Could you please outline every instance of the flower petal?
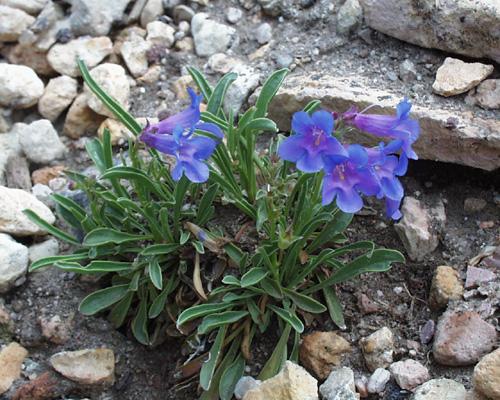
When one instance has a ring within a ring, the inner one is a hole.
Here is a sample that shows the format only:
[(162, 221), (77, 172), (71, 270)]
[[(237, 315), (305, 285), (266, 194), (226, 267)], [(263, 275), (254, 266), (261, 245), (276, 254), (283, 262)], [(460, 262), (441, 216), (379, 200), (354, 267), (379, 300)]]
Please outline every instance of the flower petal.
[(187, 141), (186, 145), (191, 146), (190, 153), (192, 157), (197, 159), (202, 160), (209, 158), (212, 154), (217, 144), (214, 140), (207, 137), (197, 136)]
[(386, 197), (394, 200), (398, 200), (402, 198), (404, 194), (404, 189), (402, 185), (399, 180), (395, 177), (392, 178), (384, 177), (380, 180), (380, 185)]
[(337, 196), (337, 200), (336, 200), (338, 208), (347, 213), (354, 213), (359, 211), (363, 206), (363, 202), (361, 197), (357, 191), (353, 189), (348, 190), (339, 190)]
[(397, 117), (400, 119), (404, 119), (408, 118), (410, 110), (412, 106), (410, 102), (406, 99), (403, 99), (397, 106)]
[(293, 132), (304, 135), (310, 131), (313, 125), (310, 115), (306, 112), (300, 111), (293, 114), (291, 127)]
[(278, 149), (278, 153), (279, 157), (286, 161), (297, 162), (303, 155), (306, 151), (303, 145), (303, 137), (298, 135), (292, 135), (282, 141)]
[(174, 155), (178, 148), (178, 145), (172, 135), (163, 135), (148, 133), (144, 132), (140, 137), (140, 140), (147, 144), (147, 145), (156, 149), (165, 154)]
[(301, 158), (297, 161), (296, 166), (301, 171), (308, 173), (319, 172), (324, 166), (323, 158), (315, 154), (311, 154), (306, 151)]
[(174, 180), (175, 181), (179, 181), (181, 178), (183, 174), (184, 170), (184, 162), (180, 161), (179, 160), (171, 171), (171, 175)]
[(358, 166), (362, 166), (366, 164), (368, 160), (368, 156), (367, 152), (364, 147), (358, 144), (353, 144), (348, 147), (349, 160)]
[(401, 218), (402, 214), (399, 209), (401, 201), (402, 200), (394, 200), (387, 198), (386, 201), (386, 215), (391, 218), (395, 220), (397, 220)]
[(209, 174), (209, 168), (203, 161), (193, 160), (189, 163), (184, 163), (184, 171), (186, 176), (191, 182), (198, 183), (202, 183), (208, 180)]
[(321, 110), (313, 113), (311, 118), (315, 126), (319, 128), (325, 133), (329, 136), (332, 133), (334, 125), (334, 120), (333, 116), (329, 111)]
[(204, 122), (200, 122), (196, 124), (195, 129), (207, 132), (213, 135), (222, 140), (224, 137), (224, 135), (222, 131), (217, 125), (213, 123)]

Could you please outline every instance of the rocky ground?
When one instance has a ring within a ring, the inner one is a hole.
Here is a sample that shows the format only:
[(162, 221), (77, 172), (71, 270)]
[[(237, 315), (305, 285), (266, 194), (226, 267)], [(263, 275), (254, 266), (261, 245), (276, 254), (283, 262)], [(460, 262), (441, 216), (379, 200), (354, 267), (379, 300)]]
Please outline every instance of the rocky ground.
[[(77, 310), (79, 301), (100, 284), (49, 269), (27, 275), (27, 265), (41, 257), (71, 250), (29, 222), (20, 210), (30, 208), (57, 225), (51, 193), (79, 196), (62, 172), (66, 168), (93, 173), (83, 149), (87, 141), (108, 126), (117, 150), (126, 148), (127, 132), (83, 85), (74, 61), (76, 54), (85, 60), (96, 80), (138, 118), (163, 118), (187, 105), (185, 87), (193, 84), (185, 67), (196, 66), (214, 82), (223, 74), (233, 70), (240, 75), (230, 90), (225, 107), (236, 112), (253, 102), (265, 77), (276, 68), (288, 67), (292, 72), (270, 108), (271, 115), (285, 131), (291, 114), (312, 98), (320, 98), (325, 106), (342, 112), (354, 103), (361, 109), (375, 102), (380, 112), (392, 112), (400, 98), (409, 97), (423, 130), (416, 149), (423, 160), (413, 163), (404, 182), (406, 189), (402, 220), (395, 224), (385, 220), (380, 206), (374, 202), (357, 215), (347, 234), (353, 239), (374, 239), (378, 244), (404, 251), (409, 261), (385, 274), (365, 276), (336, 288), (344, 306), (346, 328), (340, 330), (326, 315), (308, 326), (301, 345), (300, 367), (289, 363), (281, 374), (244, 394), (247, 388), (259, 385), (249, 378), (239, 383), (235, 396), (246, 400), (274, 398), (300, 400), (318, 398), (318, 389), (324, 399), (382, 398), (387, 399), (500, 399), (500, 351), (498, 347), (500, 288), (500, 72), (499, 5), (486, 0), (447, 2), (396, 0), (185, 0), (94, 1), (0, 0), (0, 155), (0, 345), (0, 397), (7, 399), (197, 399), (196, 383), (179, 384), (177, 369), (186, 359), (181, 340), (170, 338), (154, 350), (135, 343), (127, 328), (116, 332), (104, 318), (82, 316)], [(275, 338), (266, 337), (257, 342), (247, 373), (255, 377), (273, 348)], [(352, 141), (365, 141), (366, 137), (352, 136)]]

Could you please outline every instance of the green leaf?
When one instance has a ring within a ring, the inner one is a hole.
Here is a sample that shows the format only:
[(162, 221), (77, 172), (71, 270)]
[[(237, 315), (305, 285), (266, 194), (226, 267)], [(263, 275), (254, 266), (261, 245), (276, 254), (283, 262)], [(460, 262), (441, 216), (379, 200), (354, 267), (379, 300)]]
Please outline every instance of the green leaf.
[(210, 85), (206, 79), (200, 71), (193, 67), (187, 67), (188, 71), (191, 76), (202, 93), (204, 97), (205, 101), (206, 101), (211, 97), (212, 93), (212, 89)]
[(86, 266), (82, 266), (76, 262), (58, 261), (54, 263), (54, 267), (69, 272), (73, 272), (81, 274), (86, 274), (105, 273), (125, 271), (132, 269), (132, 264), (128, 262), (121, 262), (109, 261), (97, 260), (93, 261)]
[(405, 260), (404, 256), (399, 252), (395, 250), (383, 249), (376, 249), (368, 255), (361, 256), (340, 268), (328, 278), (316, 285), (305, 290), (304, 293), (308, 294), (332, 285), (346, 281), (364, 273), (371, 272), (384, 272), (390, 269), (393, 262), (404, 262)]
[(248, 287), (254, 285), (258, 283), (267, 276), (269, 272), (263, 268), (257, 267), (251, 269), (241, 277), (241, 287)]
[(200, 318), (206, 315), (218, 312), (226, 309), (232, 306), (231, 304), (221, 303), (207, 303), (190, 307), (182, 312), (178, 317), (176, 325), (179, 326), (183, 325), (185, 323), (195, 319)]
[(308, 113), (311, 114), (319, 108), (321, 104), (321, 101), (319, 100), (312, 100), (305, 106), (303, 110)]
[(190, 236), (190, 232), (184, 231), (182, 231), (180, 237), (179, 241), (180, 245), (184, 245), (188, 241)]
[(113, 307), (109, 315), (109, 319), (113, 326), (113, 327), (117, 328), (121, 326), (124, 322), (130, 308), (132, 300), (134, 296), (134, 292), (130, 292)]
[(323, 292), (330, 316), (334, 323), (342, 330), (346, 329), (345, 321), (343, 316), (342, 307), (334, 288), (328, 286), (323, 288)]
[(307, 312), (314, 313), (321, 313), (326, 311), (326, 307), (322, 304), (316, 300), (308, 296), (299, 293), (289, 289), (283, 288), (284, 294), (288, 297), (301, 309)]
[(281, 335), (279, 340), (272, 354), (269, 358), (264, 366), (261, 371), (258, 378), (260, 380), (265, 380), (271, 378), (277, 374), (281, 369), (285, 362), (287, 358), (287, 344), (291, 329), (291, 325), (286, 324)]
[(105, 172), (107, 169), (104, 153), (101, 142), (96, 138), (95, 138), (88, 142), (87, 142), (85, 146), (88, 154), (101, 174)]
[(197, 253), (202, 254), (206, 253), (202, 242), (198, 241), (193, 241), (191, 242)]
[(212, 114), (217, 115), (219, 114), (219, 111), (223, 103), (226, 92), (229, 87), (234, 80), (238, 77), (236, 73), (229, 72), (220, 79), (208, 101), (207, 107), (207, 111)]
[(155, 318), (164, 310), (167, 299), (169, 294), (173, 292), (177, 286), (179, 282), (179, 278), (170, 277), (167, 282), (163, 290), (154, 300), (149, 309), (148, 316), (151, 319)]
[(115, 100), (106, 93), (95, 81), (90, 74), (83, 60), (78, 58), (78, 66), (85, 82), (89, 88), (117, 118), (133, 133), (137, 136), (142, 130), (140, 124)]
[(218, 333), (209, 353), (208, 358), (202, 366), (200, 373), (200, 386), (205, 390), (209, 390), (211, 384), (215, 369), (220, 357), (224, 340), (226, 333), (227, 326), (225, 325), (219, 329)]
[(224, 311), (224, 312), (207, 316), (203, 319), (202, 323), (198, 327), (198, 334), (205, 334), (218, 327), (234, 323), (238, 321), (242, 318), (248, 315), (248, 311)]
[(123, 179), (131, 181), (135, 181), (140, 187), (154, 193), (160, 197), (165, 199), (165, 194), (161, 191), (152, 179), (146, 174), (142, 171), (136, 168), (124, 166), (116, 166), (109, 169), (101, 176), (101, 179)]
[(200, 226), (205, 225), (209, 221), (212, 216), (214, 212), (214, 208), (212, 204), (219, 190), (220, 186), (217, 184), (212, 184), (207, 190), (204, 194), (200, 201), (198, 208), (196, 220), (196, 224)]
[(267, 118), (256, 118), (251, 121), (245, 126), (244, 131), (245, 131), (245, 135), (247, 135), (252, 132), (258, 131), (262, 131), (277, 132), (277, 127), (275, 122)]
[(263, 86), (260, 94), (256, 102), (256, 110), (255, 117), (263, 117), (267, 114), (267, 110), (270, 103), (273, 97), (275, 96), (289, 71), (289, 70), (285, 68), (274, 72), (266, 81)]
[(232, 243), (228, 243), (224, 245), (224, 250), (231, 260), (233, 260), (235, 263), (241, 267), (241, 263), (244, 258), (245, 253), (242, 250)]
[(29, 269), (29, 273), (43, 267), (48, 266), (60, 261), (67, 262), (84, 260), (88, 259), (88, 255), (85, 253), (77, 254), (62, 255), (46, 257), (38, 260), (32, 263)]
[(330, 222), (323, 228), (321, 232), (313, 242), (307, 247), (306, 251), (309, 253), (313, 252), (324, 244), (331, 240), (335, 235), (345, 230), (352, 220), (354, 214), (345, 213), (339, 210), (335, 214), (331, 222)]
[(230, 285), (241, 286), (240, 281), (235, 276), (231, 275), (227, 275), (223, 277), (222, 282), (225, 284)]
[(262, 289), (268, 294), (273, 297), (277, 299), (282, 299), (283, 295), (281, 291), (281, 287), (272, 279), (268, 278), (265, 278), (259, 283)]
[(154, 286), (159, 290), (162, 290), (163, 285), (163, 281), (162, 270), (160, 265), (157, 259), (153, 259), (149, 264), (149, 277)]
[(296, 314), (286, 310), (282, 308), (267, 304), (267, 308), (268, 307), (273, 311), (282, 319), (288, 324), (292, 326), (294, 330), (295, 330), (300, 333), (302, 333), (304, 329), (304, 326), (302, 322), (296, 315)]
[(149, 345), (149, 336), (147, 328), (147, 320), (148, 322), (147, 313), (147, 303), (146, 299), (142, 299), (140, 303), (138, 311), (136, 315), (131, 324), (132, 332), (135, 338), (141, 343), (145, 345)]
[(154, 238), (150, 235), (145, 236), (141, 235), (136, 235), (118, 231), (113, 229), (107, 228), (96, 228), (85, 236), (83, 243), (83, 245), (88, 247), (93, 246), (98, 246), (107, 244), (112, 243), (119, 244), (134, 241), (152, 240), (150, 239)]
[(159, 255), (169, 254), (177, 250), (180, 246), (178, 244), (172, 243), (168, 243), (170, 244), (160, 244), (152, 245), (147, 247), (140, 253), (142, 256), (146, 256)]
[(236, 359), (224, 372), (219, 383), (219, 395), (221, 400), (231, 400), (237, 383), (239, 379), (243, 376), (245, 368), (245, 360), (240, 353)]
[(74, 237), (53, 226), (44, 220), (33, 211), (26, 208), (23, 212), (30, 220), (32, 222), (52, 235), (66, 242), (76, 245), (82, 244)]
[(80, 312), (85, 315), (93, 315), (109, 307), (119, 301), (127, 294), (128, 290), (128, 285), (121, 285), (113, 286), (93, 292), (82, 300), (79, 307)]

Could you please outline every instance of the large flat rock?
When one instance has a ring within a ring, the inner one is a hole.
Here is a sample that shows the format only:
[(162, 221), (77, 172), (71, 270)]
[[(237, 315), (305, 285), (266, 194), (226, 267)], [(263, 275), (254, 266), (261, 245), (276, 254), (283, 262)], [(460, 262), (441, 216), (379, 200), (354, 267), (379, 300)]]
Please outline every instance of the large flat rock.
[[(487, 170), (494, 170), (500, 167), (500, 119), (496, 113), (491, 118), (479, 116), (469, 110), (443, 109), (437, 103), (424, 106), (416, 105), (412, 108), (412, 116), (420, 121), (421, 129), (421, 136), (414, 146), (420, 158), (445, 162), (455, 163)], [(401, 99), (399, 95), (386, 91), (365, 86), (358, 78), (340, 77), (311, 73), (306, 76), (297, 75), (288, 77), (271, 104), (269, 109), (270, 115), (278, 124), (279, 129), (289, 131), (292, 114), (301, 109), (311, 100), (318, 99), (322, 101), (322, 107), (341, 112), (346, 111), (351, 105), (355, 105), (361, 110), (370, 105), (377, 104), (377, 106), (370, 109), (369, 113), (382, 113), (391, 114), (395, 113), (395, 107)], [(375, 144), (380, 140), (359, 132), (350, 132), (346, 138), (349, 142), (356, 142), (364, 144)]]

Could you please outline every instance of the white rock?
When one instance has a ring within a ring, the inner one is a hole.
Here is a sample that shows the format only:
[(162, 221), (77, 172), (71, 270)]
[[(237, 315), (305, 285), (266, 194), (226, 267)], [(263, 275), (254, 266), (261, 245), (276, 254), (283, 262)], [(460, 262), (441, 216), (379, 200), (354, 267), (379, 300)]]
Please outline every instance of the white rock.
[(51, 79), (48, 83), (43, 94), (38, 103), (38, 109), (41, 115), (51, 121), (55, 121), (59, 116), (73, 101), (77, 97), (78, 84), (77, 80), (68, 76), (59, 76), (59, 77)]
[(17, 280), (18, 279), (25, 274), (28, 266), (28, 247), (16, 242), (13, 238), (6, 234), (0, 232), (0, 293), (4, 293), (11, 289)]
[(89, 69), (94, 67), (112, 52), (112, 41), (107, 37), (98, 37), (94, 38), (82, 37), (71, 41), (65, 44), (55, 44), (50, 50), (47, 55), (48, 60), (53, 69), (61, 74), (76, 77), (81, 75), (76, 62), (77, 58), (81, 58)]
[(238, 381), (236, 384), (234, 391), (234, 395), (237, 400), (242, 400), (248, 391), (257, 387), (261, 384), (261, 381), (254, 378), (250, 376), (242, 376)]
[(145, 28), (149, 23), (153, 21), (164, 13), (162, 0), (148, 0), (141, 14), (140, 20), (141, 26)]
[(29, 248), (29, 259), (30, 263), (32, 263), (46, 257), (56, 256), (59, 252), (59, 243), (55, 238), (51, 238), (47, 240), (36, 244), (31, 245)]
[(374, 371), (378, 368), (386, 368), (392, 363), (394, 350), (394, 336), (391, 330), (387, 327), (383, 327), (367, 337), (361, 339), (360, 343), (367, 366), (370, 371)]
[[(103, 89), (106, 93), (112, 97), (124, 108), (128, 110), (129, 106), (130, 85), (126, 74), (124, 68), (117, 64), (105, 63), (94, 68), (89, 72), (94, 79)], [(89, 107), (98, 114), (110, 117), (115, 116), (91, 91), (85, 83), (84, 87), (84, 91), (87, 95)]]
[(198, 13), (193, 18), (191, 22), (191, 30), (194, 41), (196, 53), (200, 56), (209, 56), (216, 53), (224, 52), (228, 49), (236, 34), (236, 29), (209, 19), (208, 13)]
[(381, 393), (385, 390), (386, 385), (389, 381), (391, 376), (390, 372), (383, 368), (377, 368), (369, 378), (367, 388), (369, 393), (374, 393), (372, 394)]
[(0, 63), (0, 105), (12, 108), (28, 108), (35, 104), (43, 94), (44, 88), (44, 84), (37, 75), (31, 68), (21, 65), (16, 65)]
[(54, 201), (50, 196), (52, 195), (53, 191), (46, 185), (40, 183), (36, 183), (32, 188), (31, 191), (34, 196), (40, 201), (48, 207), (51, 208), (55, 207), (55, 203)]
[(5, 175), (8, 161), (12, 157), (19, 157), (22, 155), (22, 151), (21, 146), (19, 142), (19, 138), (16, 132), (11, 132), (7, 133), (0, 134), (0, 185), (6, 185), (6, 177)]
[(68, 111), (65, 121), (63, 129), (64, 134), (74, 139), (77, 139), (86, 134), (94, 134), (97, 130), (100, 124), (100, 123), (106, 118), (94, 112), (88, 105), (87, 93), (80, 93), (74, 101)]
[(147, 35), (146, 40), (154, 45), (163, 46), (170, 48), (174, 44), (175, 38), (174, 39), (175, 30), (174, 28), (160, 21), (154, 21), (147, 24)]
[(413, 0), (360, 0), (364, 10), (365, 21), (368, 26), (393, 37), (427, 48), (434, 48), (478, 58), (489, 57), (500, 63), (500, 37), (496, 28), (500, 25), (500, 2), (488, 0), (432, 0), (421, 0), (417, 2)]
[(405, 197), (401, 210), (403, 217), (394, 227), (400, 238), (410, 258), (417, 261), (423, 260), (425, 256), (435, 250), (439, 244), (437, 236), (433, 230), (431, 216), (428, 210), (421, 205), (420, 201), (412, 197)]
[(1, 0), (1, 5), (8, 6), (14, 8), (20, 9), (28, 13), (28, 14), (35, 15), (42, 10), (49, 0)]
[[(98, 131), (98, 135), (101, 139), (103, 138), (104, 130), (108, 129), (110, 133), (111, 141), (112, 145), (117, 145), (122, 144), (126, 142), (130, 139), (135, 139), (135, 137), (125, 125), (119, 121), (111, 118), (107, 118), (107, 119), (103, 121), (99, 127)], [(136, 117), (136, 121), (144, 128), (148, 123), (153, 124), (158, 122), (158, 118), (150, 118)]]
[(272, 38), (272, 28), (270, 24), (268, 23), (261, 23), (263, 24), (259, 25), (256, 31), (256, 38), (258, 43), (261, 44), (265, 44), (269, 42)]
[(346, 0), (343, 5), (339, 9), (337, 16), (337, 31), (344, 34), (350, 32), (358, 26), (361, 22), (363, 15), (363, 10), (358, 0)]
[(233, 111), (236, 116), (246, 100), (254, 89), (258, 86), (260, 79), (260, 73), (256, 72), (252, 67), (242, 64), (238, 64), (231, 70), (239, 75), (238, 76), (228, 89), (226, 93), (224, 104), (224, 108), (226, 112)]
[(9, 42), (16, 41), (24, 30), (28, 28), (35, 20), (35, 18), (25, 12), (21, 10), (2, 5), (0, 5), (0, 42)]
[(231, 23), (235, 24), (240, 21), (243, 16), (243, 12), (241, 9), (233, 7), (229, 7), (226, 11), (226, 20)]
[(207, 63), (209, 69), (213, 72), (218, 73), (225, 74), (229, 72), (238, 65), (244, 63), (237, 58), (229, 56), (223, 53), (216, 53), (209, 57)]
[(327, 379), (319, 388), (320, 393), (324, 400), (357, 400), (358, 398), (355, 392), (354, 373), (350, 368), (342, 367), (333, 370), (330, 374)]
[(131, 34), (122, 44), (120, 50), (121, 55), (129, 71), (135, 77), (143, 76), (148, 70), (148, 65), (147, 52), (150, 48), (150, 44), (140, 36), (137, 34)]
[(287, 360), (285, 365), (279, 373), (273, 377), (264, 381), (257, 387), (248, 391), (243, 399), (244, 400), (318, 400), (318, 395), (317, 380), (313, 377), (303, 368)]
[(429, 380), (430, 378), (429, 372), (427, 368), (418, 362), (411, 359), (406, 359), (408, 360), (401, 361), (391, 364), (390, 371), (399, 386), (403, 389), (408, 390), (412, 390), (416, 387)]
[(112, 384), (114, 380), (115, 358), (112, 350), (104, 348), (98, 349), (88, 349), (76, 351), (64, 351), (53, 355), (50, 359), (50, 363), (55, 370), (67, 378), (82, 384), (89, 385), (95, 385)]
[(465, 400), (467, 393), (463, 385), (450, 379), (433, 379), (418, 387), (410, 400)]
[(99, 36), (103, 36), (108, 34), (112, 26), (113, 22), (120, 21), (130, 0), (112, 0), (108, 1), (96, 0), (72, 0), (71, 14), (69, 20), (72, 32), (79, 36), (84, 35)]
[(14, 125), (12, 130), (18, 134), (19, 140), (24, 153), (31, 162), (42, 164), (47, 164), (54, 160), (59, 159), (65, 154), (66, 148), (62, 143), (56, 131), (49, 120), (44, 119), (35, 121), (30, 124), (18, 123)]
[(46, 234), (47, 232), (30, 221), (22, 211), (26, 209), (30, 209), (51, 225), (55, 222), (55, 217), (48, 207), (35, 198), (36, 197), (29, 193), (19, 189), (11, 189), (0, 185), (0, 232), (8, 233), (17, 236), (22, 236)]
[(432, 86), (435, 93), (448, 97), (464, 93), (476, 86), (490, 75), (494, 69), (493, 65), (489, 65), (478, 63), (466, 63), (455, 58), (447, 57), (444, 62), (437, 71), (435, 81)]
[(480, 107), (487, 109), (500, 109), (500, 79), (487, 79), (480, 84), (476, 89), (475, 95), (472, 96), (475, 102), (477, 102)]

